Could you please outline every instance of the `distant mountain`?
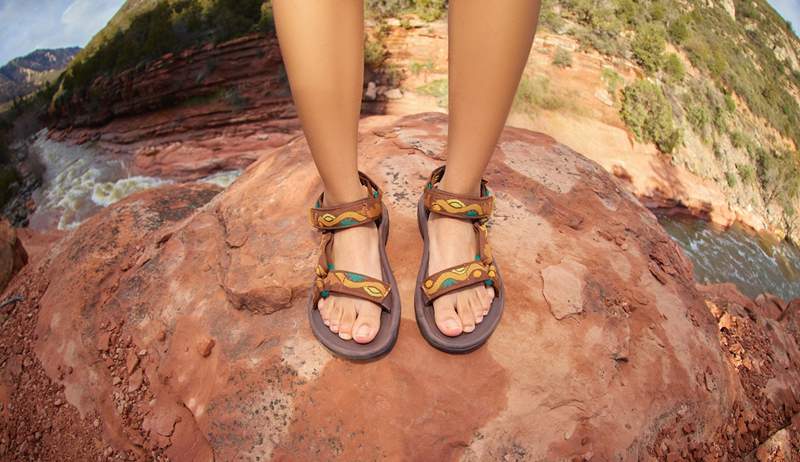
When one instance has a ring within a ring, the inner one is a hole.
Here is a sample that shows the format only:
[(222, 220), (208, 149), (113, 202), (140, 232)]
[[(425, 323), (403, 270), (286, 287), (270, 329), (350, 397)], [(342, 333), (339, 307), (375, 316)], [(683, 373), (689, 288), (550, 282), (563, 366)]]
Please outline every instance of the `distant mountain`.
[(16, 97), (24, 96), (33, 92), (46, 82), (56, 77), (69, 63), (81, 49), (77, 47), (69, 47), (69, 48), (37, 50), (23, 57), (15, 58), (0, 68), (0, 104), (11, 100)]

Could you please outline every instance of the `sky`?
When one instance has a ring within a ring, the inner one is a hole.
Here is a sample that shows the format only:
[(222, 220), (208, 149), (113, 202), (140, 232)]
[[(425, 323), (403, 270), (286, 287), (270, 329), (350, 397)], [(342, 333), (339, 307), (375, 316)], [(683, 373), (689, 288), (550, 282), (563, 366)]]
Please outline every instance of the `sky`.
[[(103, 27), (124, 2), (124, 0), (0, 0), (0, 67), (14, 57), (22, 56), (40, 48), (56, 48), (86, 45), (93, 35)], [(800, 0), (768, 0), (781, 14), (793, 24), (796, 32), (800, 32)]]
[(800, 0), (768, 0), (771, 5), (786, 19), (791, 22), (796, 35), (800, 35)]
[(59, 48), (73, 46), (85, 46), (94, 34), (103, 28), (108, 21), (124, 2), (124, 0), (0, 0), (0, 66), (16, 57), (23, 56), (37, 49), (44, 48)]

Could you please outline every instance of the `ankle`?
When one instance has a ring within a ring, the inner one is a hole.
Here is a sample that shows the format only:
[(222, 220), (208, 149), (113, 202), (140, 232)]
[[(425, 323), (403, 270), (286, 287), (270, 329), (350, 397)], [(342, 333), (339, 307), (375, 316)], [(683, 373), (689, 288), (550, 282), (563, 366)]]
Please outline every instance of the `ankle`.
[(325, 187), (323, 198), (323, 206), (334, 206), (356, 201), (367, 197), (367, 188), (358, 181), (354, 182), (349, 182), (333, 187)]
[(480, 186), (481, 184), (480, 177), (475, 181), (468, 178), (449, 176), (447, 170), (439, 183), (438, 188), (449, 193), (476, 197), (480, 196)]

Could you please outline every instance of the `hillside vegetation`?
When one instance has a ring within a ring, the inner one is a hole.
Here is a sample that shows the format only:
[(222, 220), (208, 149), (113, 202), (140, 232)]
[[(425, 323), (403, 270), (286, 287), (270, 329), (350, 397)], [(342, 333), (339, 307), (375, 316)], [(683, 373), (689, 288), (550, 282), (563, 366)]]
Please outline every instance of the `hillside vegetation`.
[[(728, 187), (751, 188), (764, 200), (759, 206), (778, 211), (782, 227), (789, 232), (798, 225), (797, 203), (800, 192), (800, 172), (797, 147), (800, 143), (800, 43), (789, 25), (763, 0), (543, 0), (541, 26), (555, 33), (573, 36), (585, 50), (597, 51), (613, 60), (635, 64), (640, 70), (639, 79), (624, 82), (610, 67), (605, 78), (622, 120), (639, 141), (653, 143), (662, 152), (676, 156), (698, 139), (713, 151), (726, 170), (724, 182)], [(92, 100), (88, 88), (95, 78), (134, 68), (165, 54), (210, 41), (217, 42), (255, 32), (270, 33), (274, 30), (270, 2), (259, 0), (129, 0), (77, 57), (63, 75), (52, 100), (55, 106), (74, 96)], [(401, 17), (401, 27), (410, 13), (426, 21), (438, 20), (446, 14), (447, 0), (365, 0), (367, 16), (377, 21), (365, 41), (365, 60), (368, 67), (389, 73), (391, 81), (400, 80), (406, 69), (387, 69), (387, 47), (381, 42), (386, 34), (385, 17)], [(557, 66), (570, 67), (572, 57), (564, 51), (555, 59)], [(539, 82), (523, 80), (519, 88), (524, 93)], [(533, 95), (549, 92), (546, 84), (539, 90), (527, 92)], [(542, 94), (543, 102), (554, 99)]]
[(800, 189), (800, 173), (797, 148), (800, 144), (800, 66), (798, 59), (800, 44), (789, 23), (782, 19), (765, 0), (686, 1), (682, 0), (543, 0), (542, 26), (556, 33), (575, 36), (584, 48), (636, 63), (641, 70), (640, 78), (621, 89), (620, 116), (639, 140), (654, 143), (663, 152), (672, 153), (681, 148), (690, 131), (711, 148), (721, 161), (733, 152), (745, 152), (747, 160), (736, 165), (726, 175), (727, 185), (750, 184), (759, 189), (767, 207), (779, 207), (784, 226), (788, 231), (797, 226), (796, 206)]

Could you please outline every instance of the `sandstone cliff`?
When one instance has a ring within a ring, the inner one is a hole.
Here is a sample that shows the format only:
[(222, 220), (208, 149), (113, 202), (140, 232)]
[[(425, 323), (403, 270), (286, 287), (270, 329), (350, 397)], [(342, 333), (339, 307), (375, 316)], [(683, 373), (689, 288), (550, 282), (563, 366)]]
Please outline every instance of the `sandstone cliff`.
[(542, 134), (508, 128), (486, 173), (499, 202), (491, 227), (496, 255), (503, 267), (509, 295), (503, 321), (488, 345), (470, 355), (450, 356), (429, 347), (418, 333), (413, 318), (413, 285), (421, 249), (415, 219), (416, 198), (430, 169), (442, 162), (447, 119), (439, 113), (400, 118), (378, 117), (363, 120), (360, 141), (363, 168), (385, 187), (392, 220), (389, 254), (402, 292), (404, 318), (397, 347), (385, 358), (362, 365), (334, 358), (317, 343), (307, 327), (305, 309), (318, 241), (304, 214), (319, 186), (304, 139), (298, 138), (262, 154), (228, 190), (194, 183), (173, 185), (134, 195), (99, 213), (38, 256), (14, 280), (3, 296), (23, 296), (4, 316), (0, 353), (0, 453), (3, 459), (84, 460), (91, 459), (256, 460), (571, 460), (791, 459), (798, 449), (800, 318), (795, 305), (767, 298), (751, 301), (730, 286), (696, 287), (687, 261), (650, 212), (596, 164)]

